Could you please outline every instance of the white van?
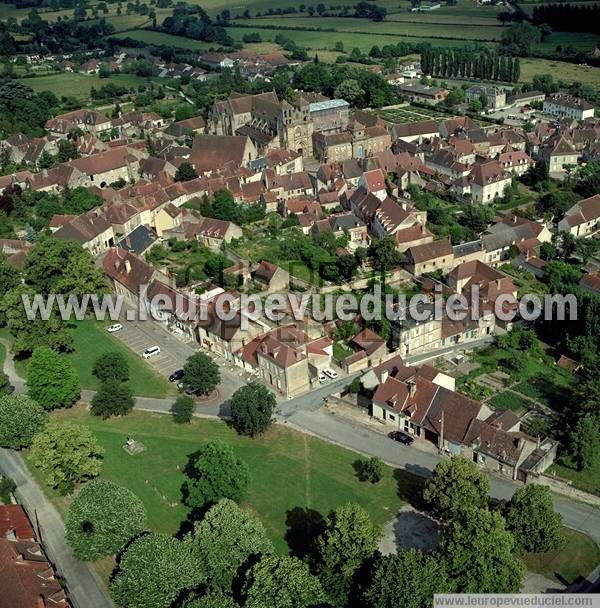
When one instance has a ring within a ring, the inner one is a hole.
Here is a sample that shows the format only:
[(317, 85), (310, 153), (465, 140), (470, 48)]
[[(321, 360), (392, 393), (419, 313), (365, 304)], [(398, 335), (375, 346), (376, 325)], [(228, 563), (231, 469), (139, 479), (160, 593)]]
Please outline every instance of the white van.
[(159, 346), (152, 346), (143, 351), (142, 355), (144, 359), (147, 359), (155, 355), (160, 354), (161, 350)]

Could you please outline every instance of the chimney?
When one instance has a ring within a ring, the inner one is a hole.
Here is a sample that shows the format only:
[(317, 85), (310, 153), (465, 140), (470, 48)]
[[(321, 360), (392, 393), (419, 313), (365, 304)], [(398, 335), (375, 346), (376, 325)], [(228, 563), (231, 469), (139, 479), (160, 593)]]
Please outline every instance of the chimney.
[(131, 263), (129, 259), (125, 259), (125, 261), (124, 261), (126, 273), (129, 274), (131, 271)]
[(387, 379), (389, 375), (388, 370), (386, 369), (384, 369), (381, 374), (381, 379), (380, 383), (383, 384)]
[(411, 398), (415, 396), (417, 388), (414, 379), (412, 379), (408, 381), (409, 391), (409, 395)]

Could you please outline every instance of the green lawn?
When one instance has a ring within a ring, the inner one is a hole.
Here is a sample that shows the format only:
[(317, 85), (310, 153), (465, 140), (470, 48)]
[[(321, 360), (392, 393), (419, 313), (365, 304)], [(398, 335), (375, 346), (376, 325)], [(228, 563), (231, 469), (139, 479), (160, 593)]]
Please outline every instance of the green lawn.
[(129, 87), (136, 87), (141, 84), (148, 83), (150, 79), (136, 76), (131, 74), (113, 74), (108, 78), (102, 79), (95, 75), (88, 75), (76, 73), (61, 72), (54, 74), (21, 79), (21, 82), (29, 86), (36, 92), (47, 90), (54, 92), (58, 97), (65, 96), (71, 96), (82, 99), (88, 99), (92, 87), (98, 89), (110, 82), (119, 85)]
[(590, 84), (597, 87), (600, 86), (600, 69), (589, 66), (585, 67), (580, 65), (565, 62), (534, 58), (524, 58), (520, 60), (521, 72), (520, 82), (531, 82), (536, 74), (551, 74), (555, 81), (562, 80), (568, 83), (576, 81), (586, 84)]
[(551, 468), (546, 472), (549, 474), (555, 474), (560, 477), (570, 480), (574, 486), (582, 490), (593, 494), (600, 495), (600, 462), (598, 462), (589, 469), (584, 471), (579, 471), (575, 469), (569, 468), (557, 463), (553, 464)]
[(344, 360), (345, 358), (354, 353), (355, 352), (348, 347), (342, 342), (334, 342), (333, 347), (333, 357), (339, 362)]
[[(70, 420), (89, 427), (106, 451), (101, 476), (129, 488), (141, 498), (148, 511), (150, 529), (170, 533), (176, 532), (189, 511), (181, 502), (181, 486), (184, 480), (182, 471), (191, 455), (209, 440), (220, 439), (232, 445), (236, 452), (250, 467), (252, 481), (246, 505), (259, 516), (279, 551), (286, 552), (286, 518), (290, 510), (297, 508), (310, 509), (325, 515), (332, 509), (348, 501), (357, 502), (367, 509), (376, 523), (382, 525), (388, 521), (402, 504), (399, 494), (407, 496), (421, 480), (404, 474), (400, 489), (391, 468), (386, 468), (383, 480), (375, 485), (358, 481), (353, 466), (358, 457), (355, 453), (281, 426), (274, 426), (262, 437), (253, 440), (237, 435), (225, 422), (197, 419), (186, 425), (176, 425), (168, 415), (135, 412), (124, 418), (104, 420), (91, 416), (82, 406), (53, 413), (57, 418)], [(147, 450), (131, 457), (121, 448), (129, 436), (143, 443)], [(69, 501), (48, 490), (49, 495), (64, 515)]]
[(565, 528), (565, 534), (567, 538), (567, 544), (560, 550), (543, 554), (525, 554), (524, 560), (528, 570), (543, 575), (549, 579), (568, 585), (582, 577), (588, 576), (600, 562), (600, 549), (589, 537), (575, 530)]
[[(139, 355), (128, 348), (117, 338), (104, 330), (110, 323), (101, 323), (89, 320), (78, 322), (76, 321), (70, 324), (73, 334), (75, 345), (75, 352), (66, 356), (71, 360), (79, 376), (83, 389), (96, 390), (99, 385), (98, 380), (91, 374), (94, 363), (99, 356), (108, 352), (121, 352), (129, 362), (130, 372), (130, 385), (135, 395), (162, 398), (175, 393), (175, 388), (155, 372)], [(15, 360), (16, 372), (23, 378), (27, 377), (27, 360)], [(1, 329), (0, 335), (7, 339), (11, 339), (6, 329)]]
[(517, 413), (524, 412), (527, 408), (527, 401), (512, 393), (507, 391), (504, 391), (496, 395), (489, 400), (489, 404), (496, 410), (505, 410), (509, 409)]

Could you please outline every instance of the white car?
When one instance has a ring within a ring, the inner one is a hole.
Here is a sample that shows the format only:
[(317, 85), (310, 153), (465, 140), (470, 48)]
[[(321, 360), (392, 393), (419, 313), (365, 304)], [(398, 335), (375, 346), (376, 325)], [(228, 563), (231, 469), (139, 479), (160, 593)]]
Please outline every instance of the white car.
[(119, 323), (117, 323), (108, 327), (107, 330), (110, 333), (114, 333), (119, 331), (123, 329), (123, 325)]
[(319, 382), (322, 383), (326, 381), (327, 380), (327, 376), (322, 372), (319, 372), (318, 377)]
[(338, 377), (338, 373), (335, 371), (331, 369), (325, 369), (324, 372), (324, 374), (328, 376), (329, 378), (334, 379)]
[(144, 359), (147, 359), (160, 353), (161, 351), (160, 347), (158, 346), (153, 346), (148, 348), (143, 351), (142, 355)]

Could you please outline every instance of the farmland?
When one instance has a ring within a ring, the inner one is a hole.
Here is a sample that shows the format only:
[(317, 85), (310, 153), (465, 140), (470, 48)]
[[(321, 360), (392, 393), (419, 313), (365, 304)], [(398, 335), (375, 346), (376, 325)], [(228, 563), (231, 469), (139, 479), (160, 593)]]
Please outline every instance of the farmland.
[[(290, 16), (266, 17), (252, 20), (248, 25), (280, 26), (304, 28), (318, 28), (331, 29), (337, 32), (354, 32), (364, 34), (374, 34), (387, 37), (413, 37), (422, 38), (433, 37), (443, 39), (494, 41), (500, 38), (503, 28), (499, 25), (456, 24), (444, 23), (432, 23), (414, 22), (407, 14), (406, 21), (392, 21), (374, 22), (366, 19), (344, 18), (335, 17), (318, 19), (307, 17)], [(385, 44), (382, 40), (379, 44)]]
[(209, 43), (195, 40), (181, 36), (172, 35), (167, 33), (141, 29), (133, 29), (120, 32), (118, 36), (130, 38), (150, 44), (161, 45), (165, 45), (185, 49), (204, 51), (214, 46)]
[(136, 87), (141, 84), (148, 82), (148, 79), (130, 74), (113, 74), (107, 79), (102, 79), (95, 75), (88, 75), (76, 73), (70, 73), (60, 72), (60, 73), (21, 79), (22, 82), (29, 86), (36, 92), (47, 90), (54, 92), (58, 96), (71, 96), (82, 99), (88, 99), (92, 87), (99, 88), (109, 82), (128, 87)]
[(566, 82), (572, 82), (577, 81), (585, 84), (589, 84), (597, 87), (600, 86), (600, 69), (587, 66), (582, 66), (564, 62), (533, 58), (521, 59), (521, 76), (520, 80), (523, 82), (531, 82), (536, 74), (551, 74), (555, 80), (563, 80)]

